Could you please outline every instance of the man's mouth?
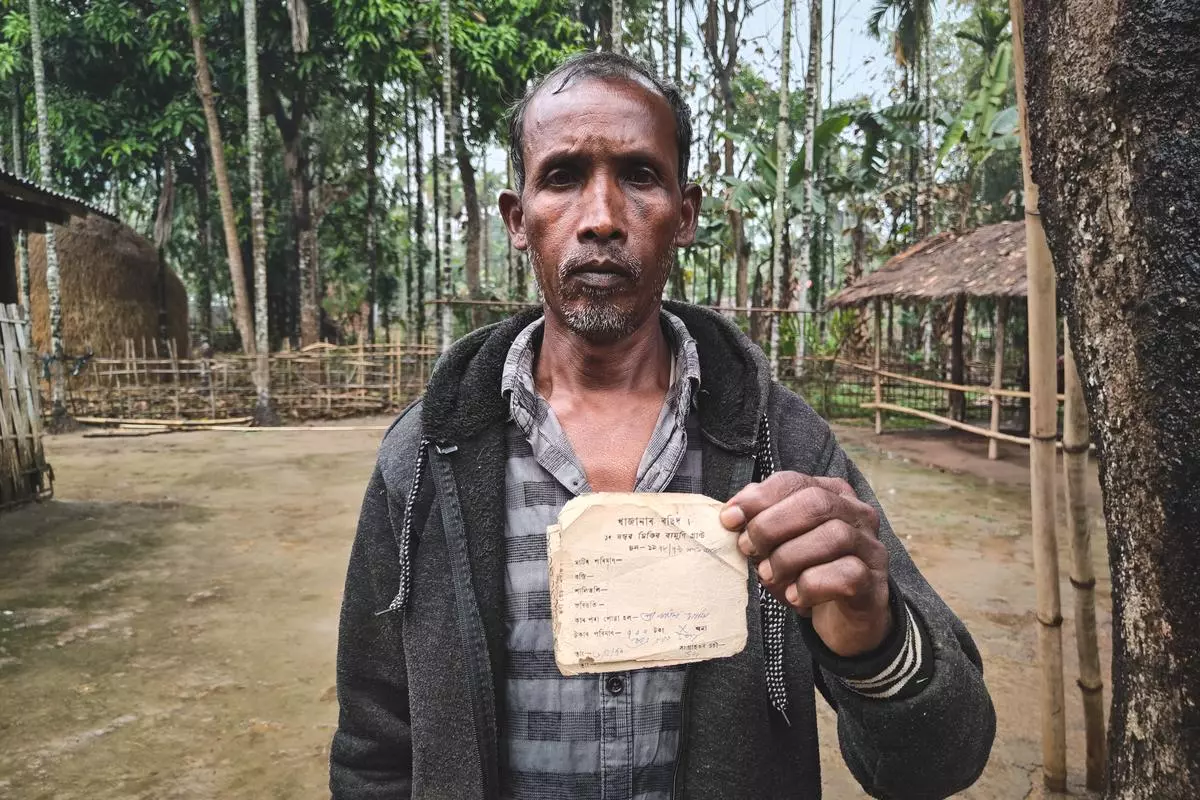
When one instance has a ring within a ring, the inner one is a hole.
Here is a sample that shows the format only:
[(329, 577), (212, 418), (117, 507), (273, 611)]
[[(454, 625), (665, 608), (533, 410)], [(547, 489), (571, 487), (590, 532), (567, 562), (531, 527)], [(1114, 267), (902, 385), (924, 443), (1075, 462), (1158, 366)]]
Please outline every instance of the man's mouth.
[(624, 283), (631, 282), (635, 279), (634, 274), (628, 269), (617, 262), (605, 260), (598, 260), (581, 264), (568, 270), (565, 275), (565, 279), (577, 281), (591, 288), (602, 289), (612, 289)]

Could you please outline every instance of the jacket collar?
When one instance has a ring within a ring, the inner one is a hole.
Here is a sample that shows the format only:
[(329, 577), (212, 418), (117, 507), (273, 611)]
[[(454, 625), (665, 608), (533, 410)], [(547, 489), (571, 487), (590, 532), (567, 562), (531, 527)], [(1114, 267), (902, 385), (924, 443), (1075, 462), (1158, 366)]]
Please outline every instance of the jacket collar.
[[(731, 452), (748, 454), (754, 451), (759, 420), (765, 409), (771, 374), (764, 354), (732, 322), (716, 312), (693, 305), (667, 301), (662, 306), (681, 319), (697, 343), (702, 380), (697, 401), (701, 429), (706, 438)], [(476, 331), (458, 341), (439, 359), (429, 383), (421, 414), (426, 437), (442, 445), (460, 443), (509, 418), (509, 406), (499, 390), (505, 359), (516, 336), (542, 313), (535, 308)]]

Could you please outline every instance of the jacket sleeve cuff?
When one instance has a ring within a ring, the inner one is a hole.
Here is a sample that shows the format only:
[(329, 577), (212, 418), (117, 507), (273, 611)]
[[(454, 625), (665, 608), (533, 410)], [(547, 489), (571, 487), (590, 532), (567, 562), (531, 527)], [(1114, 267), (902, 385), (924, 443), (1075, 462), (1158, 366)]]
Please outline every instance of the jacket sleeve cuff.
[(824, 644), (807, 619), (802, 620), (801, 629), (807, 645), (818, 665), (851, 691), (864, 696), (880, 699), (901, 699), (915, 695), (929, 682), (933, 674), (934, 662), (932, 642), (923, 622), (907, 603), (894, 581), (889, 581), (889, 601), (893, 623), (892, 630), (881, 645), (869, 653), (847, 658), (837, 655)]

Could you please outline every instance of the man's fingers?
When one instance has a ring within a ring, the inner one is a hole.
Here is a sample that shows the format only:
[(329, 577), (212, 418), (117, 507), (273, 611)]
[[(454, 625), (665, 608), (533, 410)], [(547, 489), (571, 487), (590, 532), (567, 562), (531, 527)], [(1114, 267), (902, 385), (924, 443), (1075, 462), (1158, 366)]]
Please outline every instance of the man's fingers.
[(728, 530), (741, 530), (749, 520), (789, 495), (805, 487), (815, 485), (815, 478), (799, 473), (786, 471), (773, 474), (761, 482), (749, 484), (727, 502), (719, 517), (722, 523)]
[(726, 503), (720, 518), (723, 525), (730, 530), (741, 530), (750, 519), (789, 495), (811, 486), (817, 486), (853, 501), (858, 497), (848, 482), (843, 479), (823, 476), (812, 476), (790, 471), (783, 471), (772, 475), (762, 482), (749, 484)]
[(866, 563), (856, 556), (847, 556), (807, 569), (794, 582), (787, 585), (784, 592), (784, 601), (798, 610), (806, 612), (823, 603), (840, 600), (847, 600), (868, 593), (876, 577)]
[(854, 498), (848, 498), (813, 483), (791, 494), (750, 518), (737, 542), (744, 553), (763, 558), (785, 542), (803, 535), (832, 520), (841, 520), (850, 526), (873, 534), (878, 525), (878, 516), (873, 507)]
[(758, 574), (768, 589), (781, 594), (788, 585), (794, 583), (805, 571), (823, 564), (832, 563), (847, 555), (855, 556), (872, 568), (879, 569), (886, 567), (887, 555), (885, 546), (868, 532), (856, 528), (844, 521), (835, 519), (823, 523), (807, 533), (784, 542), (773, 550), (758, 566)]

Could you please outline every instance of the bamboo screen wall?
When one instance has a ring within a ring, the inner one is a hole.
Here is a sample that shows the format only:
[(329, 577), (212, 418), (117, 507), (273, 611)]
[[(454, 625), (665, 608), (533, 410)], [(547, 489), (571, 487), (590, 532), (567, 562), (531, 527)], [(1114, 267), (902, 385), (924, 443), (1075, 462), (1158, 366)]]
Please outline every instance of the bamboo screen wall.
[(52, 490), (52, 474), (43, 452), (41, 406), (36, 368), (37, 358), (30, 346), (31, 336), (29, 321), (23, 309), (15, 304), (0, 304), (0, 510), (49, 495)]

